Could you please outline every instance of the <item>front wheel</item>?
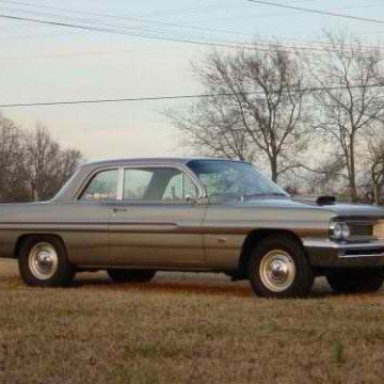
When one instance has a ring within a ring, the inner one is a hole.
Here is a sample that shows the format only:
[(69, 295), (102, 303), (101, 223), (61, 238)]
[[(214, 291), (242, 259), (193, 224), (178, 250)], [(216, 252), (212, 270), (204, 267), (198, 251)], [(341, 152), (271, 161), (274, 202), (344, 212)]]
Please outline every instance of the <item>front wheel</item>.
[(381, 271), (370, 270), (366, 270), (358, 271), (355, 270), (351, 271), (341, 271), (329, 272), (326, 276), (328, 282), (331, 287), (335, 292), (340, 293), (354, 293), (375, 292), (379, 290), (382, 286), (384, 281), (384, 273)]
[(282, 236), (276, 237), (272, 236), (264, 239), (256, 245), (252, 251), (248, 264), (248, 274), (252, 289), (258, 295), (264, 297), (286, 298), (291, 297), (304, 297), (309, 293), (314, 281), (314, 273), (304, 252), (300, 244), (294, 239), (288, 236)]
[(154, 276), (157, 271), (149, 270), (139, 270), (119, 269), (108, 269), (107, 272), (112, 281), (119, 283), (130, 282), (137, 282), (135, 283), (143, 282), (147, 282), (151, 280)]
[(73, 280), (75, 269), (69, 262), (67, 258), (66, 250), (61, 240), (52, 236), (32, 236), (25, 239), (22, 243), (19, 250), (18, 257), (19, 272), (24, 282), (28, 285), (32, 286), (45, 287), (68, 286)]

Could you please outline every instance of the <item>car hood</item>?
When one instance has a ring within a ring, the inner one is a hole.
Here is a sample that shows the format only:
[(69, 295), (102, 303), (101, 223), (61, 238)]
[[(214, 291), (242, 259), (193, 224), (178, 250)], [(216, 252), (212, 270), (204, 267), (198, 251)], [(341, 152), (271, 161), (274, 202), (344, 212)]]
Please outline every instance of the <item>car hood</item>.
[(302, 210), (309, 209), (314, 210), (325, 211), (336, 214), (334, 216), (345, 217), (355, 217), (368, 218), (373, 217), (375, 218), (380, 217), (384, 218), (384, 208), (379, 206), (364, 204), (354, 204), (338, 203), (330, 205), (318, 205), (314, 202), (303, 201), (283, 198), (284, 199), (276, 198), (271, 198), (269, 199), (254, 199), (240, 203), (242, 205), (249, 207), (279, 208), (283, 209), (286, 208)]

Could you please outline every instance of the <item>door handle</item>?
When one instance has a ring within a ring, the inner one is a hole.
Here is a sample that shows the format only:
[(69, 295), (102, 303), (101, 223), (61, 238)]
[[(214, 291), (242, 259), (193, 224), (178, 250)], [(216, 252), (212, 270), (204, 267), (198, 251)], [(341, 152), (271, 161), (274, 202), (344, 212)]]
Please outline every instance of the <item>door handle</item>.
[(112, 209), (114, 213), (123, 212), (127, 212), (127, 208), (114, 207), (113, 209)]

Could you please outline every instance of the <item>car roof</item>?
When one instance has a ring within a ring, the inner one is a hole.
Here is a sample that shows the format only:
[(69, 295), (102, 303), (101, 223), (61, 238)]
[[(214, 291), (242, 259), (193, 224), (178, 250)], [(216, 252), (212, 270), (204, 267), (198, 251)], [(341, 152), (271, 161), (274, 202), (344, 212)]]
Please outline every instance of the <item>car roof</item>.
[(129, 158), (111, 159), (94, 161), (88, 162), (83, 164), (83, 167), (95, 166), (99, 167), (110, 166), (125, 164), (150, 164), (150, 165), (158, 163), (185, 164), (193, 160), (210, 160), (239, 161), (237, 160), (233, 160), (220, 158), (208, 157), (149, 157), (147, 158)]
[(155, 157), (153, 158), (128, 158), (104, 160), (94, 161), (85, 163), (81, 166), (79, 168), (72, 177), (58, 193), (53, 199), (52, 201), (72, 201), (74, 195), (83, 184), (90, 174), (94, 172), (101, 171), (106, 168), (118, 168), (133, 165), (141, 166), (146, 165), (149, 167), (153, 165), (165, 166), (174, 165), (184, 165), (193, 160), (233, 161), (236, 160), (231, 160), (219, 158), (197, 157)]

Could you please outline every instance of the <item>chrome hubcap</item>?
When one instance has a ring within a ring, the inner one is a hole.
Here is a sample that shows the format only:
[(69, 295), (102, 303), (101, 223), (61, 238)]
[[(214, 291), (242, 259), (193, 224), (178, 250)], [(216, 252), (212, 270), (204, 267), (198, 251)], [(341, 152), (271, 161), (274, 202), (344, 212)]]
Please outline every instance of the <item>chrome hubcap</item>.
[(29, 268), (34, 277), (40, 280), (45, 280), (49, 279), (54, 275), (57, 270), (58, 264), (58, 256), (56, 251), (54, 247), (49, 243), (41, 242), (34, 245), (29, 254)]
[(295, 279), (296, 273), (296, 269), (294, 261), (290, 255), (286, 251), (280, 250), (273, 250), (264, 255), (261, 261), (259, 271), (261, 280), (264, 285), (265, 286), (272, 291), (277, 292), (283, 291), (289, 288)]

